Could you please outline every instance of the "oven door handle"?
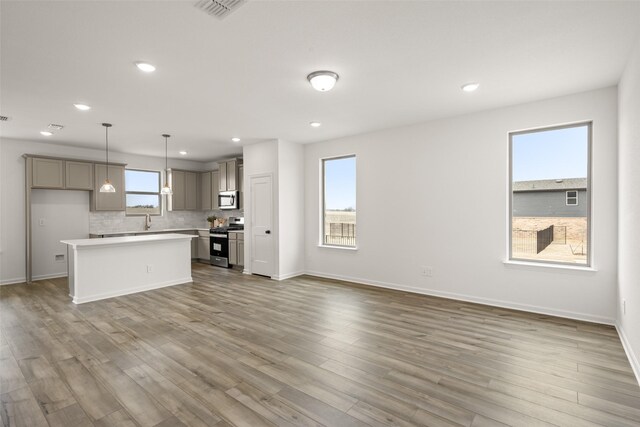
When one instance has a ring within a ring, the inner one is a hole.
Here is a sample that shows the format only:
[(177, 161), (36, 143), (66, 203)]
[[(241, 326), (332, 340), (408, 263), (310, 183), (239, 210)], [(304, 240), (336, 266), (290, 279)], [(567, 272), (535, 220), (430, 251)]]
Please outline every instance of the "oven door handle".
[(228, 236), (226, 235), (217, 235), (211, 234), (210, 237), (213, 238), (228, 239)]

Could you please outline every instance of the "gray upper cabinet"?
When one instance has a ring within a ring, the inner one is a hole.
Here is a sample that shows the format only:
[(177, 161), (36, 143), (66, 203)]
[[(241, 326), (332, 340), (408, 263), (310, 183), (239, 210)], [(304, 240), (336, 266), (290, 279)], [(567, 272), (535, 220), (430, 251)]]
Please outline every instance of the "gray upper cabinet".
[(200, 184), (201, 194), (200, 198), (201, 202), (201, 210), (211, 210), (213, 206), (212, 203), (212, 172), (205, 172), (200, 174)]
[(226, 162), (226, 177), (227, 191), (234, 191), (238, 190), (237, 183), (237, 160), (231, 160)]
[(194, 172), (185, 172), (185, 210), (196, 210), (199, 208), (198, 203), (199, 199), (198, 194), (199, 187), (198, 180), (198, 173)]
[(94, 185), (93, 182), (93, 164), (88, 162), (69, 161), (65, 161), (65, 188), (69, 189), (86, 190), (93, 190)]
[(230, 159), (232, 160), (223, 161), (219, 163), (219, 191), (239, 191), (238, 172), (238, 167), (240, 163), (237, 159)]
[(214, 171), (210, 174), (212, 174), (212, 209), (215, 210), (219, 209), (218, 191), (219, 187), (219, 175), (220, 177), (219, 171)]
[(92, 202), (92, 210), (97, 211), (125, 211), (125, 167), (123, 166), (109, 164), (108, 171), (109, 178), (115, 189), (115, 193), (101, 193), (99, 190), (107, 176), (107, 168), (105, 164), (94, 164), (94, 188)]
[(227, 191), (227, 163), (225, 162), (220, 162), (219, 165), (219, 191)]
[(170, 206), (171, 210), (185, 210), (186, 204), (185, 184), (186, 184), (185, 172), (177, 170), (171, 170), (171, 190), (172, 188), (171, 202)]
[(240, 196), (240, 209), (244, 209), (244, 186), (243, 169), (243, 165), (239, 165), (238, 170), (238, 190), (240, 193), (239, 198)]
[(185, 210), (195, 210), (199, 209), (200, 192), (199, 173), (188, 171), (172, 169), (170, 172), (171, 176), (171, 184), (172, 194), (170, 197), (169, 209), (172, 211)]
[(43, 188), (62, 189), (65, 187), (64, 174), (64, 160), (43, 158), (32, 158), (32, 188)]

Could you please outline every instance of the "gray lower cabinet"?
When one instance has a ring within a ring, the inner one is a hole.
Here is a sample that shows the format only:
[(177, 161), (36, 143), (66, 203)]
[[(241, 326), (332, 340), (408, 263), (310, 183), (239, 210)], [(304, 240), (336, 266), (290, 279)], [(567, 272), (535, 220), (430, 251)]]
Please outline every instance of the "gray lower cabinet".
[(244, 233), (229, 232), (229, 264), (233, 265), (244, 266)]
[(237, 247), (237, 251), (238, 265), (243, 266), (245, 265), (244, 248), (244, 240), (238, 240)]
[(42, 188), (63, 189), (65, 185), (64, 176), (64, 160), (44, 158), (32, 158), (32, 188)]
[(92, 200), (92, 211), (125, 211), (125, 166), (109, 165), (108, 174), (110, 180), (115, 189), (115, 193), (102, 193), (99, 191), (107, 176), (107, 169), (106, 164), (94, 164), (94, 188)]
[(201, 260), (210, 260), (210, 238), (208, 237), (204, 237), (200, 236), (198, 239), (198, 258)]
[(94, 179), (93, 164), (88, 162), (69, 161), (65, 161), (65, 189), (86, 190), (93, 190), (94, 184)]

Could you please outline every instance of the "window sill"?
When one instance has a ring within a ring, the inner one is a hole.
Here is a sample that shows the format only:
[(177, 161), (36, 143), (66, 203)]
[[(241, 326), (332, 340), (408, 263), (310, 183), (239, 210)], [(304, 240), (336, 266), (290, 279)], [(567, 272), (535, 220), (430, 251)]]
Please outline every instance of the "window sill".
[(334, 249), (352, 251), (357, 251), (358, 249), (358, 247), (357, 246), (353, 247), (345, 246), (329, 245), (323, 244), (318, 244), (318, 247), (323, 248)]
[(588, 272), (595, 272), (599, 271), (596, 268), (587, 266), (564, 264), (560, 264), (539, 262), (532, 262), (516, 260), (505, 260), (502, 264), (509, 266), (519, 266), (541, 268), (545, 268), (567, 270), (579, 271)]

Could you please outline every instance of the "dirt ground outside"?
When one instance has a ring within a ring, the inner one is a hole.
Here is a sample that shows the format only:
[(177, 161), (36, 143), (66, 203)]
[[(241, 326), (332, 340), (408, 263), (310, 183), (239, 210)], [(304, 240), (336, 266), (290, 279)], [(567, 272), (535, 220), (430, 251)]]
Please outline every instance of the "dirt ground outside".
[[(528, 230), (537, 231), (545, 229), (554, 224), (554, 241), (542, 251), (538, 254), (517, 245), (515, 237), (513, 239), (514, 245), (512, 249), (512, 257), (520, 259), (544, 260), (560, 262), (570, 262), (574, 263), (585, 264), (587, 260), (587, 217), (513, 217), (512, 224), (512, 229), (515, 236), (518, 230)], [(566, 242), (563, 230), (566, 226)]]

